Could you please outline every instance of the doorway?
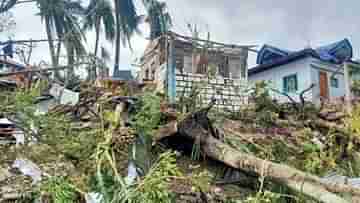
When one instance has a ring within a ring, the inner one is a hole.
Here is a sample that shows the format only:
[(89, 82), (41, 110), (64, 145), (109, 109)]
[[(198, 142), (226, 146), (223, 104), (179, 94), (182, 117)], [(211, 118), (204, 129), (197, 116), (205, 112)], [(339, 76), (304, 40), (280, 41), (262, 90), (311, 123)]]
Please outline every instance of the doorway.
[(328, 77), (326, 72), (324, 72), (320, 71), (319, 74), (319, 80), (320, 94), (320, 98), (323, 99), (328, 99), (329, 97), (329, 92)]

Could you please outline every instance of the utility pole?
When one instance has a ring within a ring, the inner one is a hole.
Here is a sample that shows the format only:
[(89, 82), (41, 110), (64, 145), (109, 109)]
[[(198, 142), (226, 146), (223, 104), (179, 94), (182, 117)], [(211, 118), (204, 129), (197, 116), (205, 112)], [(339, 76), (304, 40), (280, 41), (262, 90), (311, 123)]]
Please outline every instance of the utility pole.
[(344, 62), (343, 67), (344, 65), (344, 71), (345, 89), (345, 106), (347, 114), (349, 114), (350, 115), (352, 111), (352, 100), (351, 85), (350, 70), (350, 64), (348, 62)]

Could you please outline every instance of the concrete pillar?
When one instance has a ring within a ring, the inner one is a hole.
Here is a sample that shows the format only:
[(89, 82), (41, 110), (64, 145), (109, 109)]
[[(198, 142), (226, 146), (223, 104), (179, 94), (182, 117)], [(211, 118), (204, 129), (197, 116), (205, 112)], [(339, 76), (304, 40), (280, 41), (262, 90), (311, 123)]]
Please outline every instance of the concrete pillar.
[(175, 104), (176, 102), (176, 69), (175, 52), (174, 39), (170, 38), (169, 41), (167, 65), (167, 92), (170, 105), (171, 104)]

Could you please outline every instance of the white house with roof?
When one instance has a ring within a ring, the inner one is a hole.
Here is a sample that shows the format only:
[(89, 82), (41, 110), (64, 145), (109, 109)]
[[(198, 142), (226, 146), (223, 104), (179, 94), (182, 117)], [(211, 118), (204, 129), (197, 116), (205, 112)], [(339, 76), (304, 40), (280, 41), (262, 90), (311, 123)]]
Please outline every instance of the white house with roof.
[[(305, 94), (305, 100), (317, 103), (324, 99), (331, 101), (345, 97), (345, 79), (343, 67), (344, 62), (356, 63), (351, 61), (353, 54), (353, 49), (348, 39), (344, 40), (325, 46), (314, 49), (308, 48), (298, 51), (289, 51), (281, 49), (268, 45), (264, 45), (258, 54), (256, 67), (250, 68), (248, 74), (250, 83), (254, 83), (258, 81), (267, 81), (274, 88), (291, 96), (298, 101), (300, 93), (304, 90), (314, 85), (312, 89)], [(276, 92), (272, 91), (271, 96), (280, 102), (288, 102), (288, 98)]]

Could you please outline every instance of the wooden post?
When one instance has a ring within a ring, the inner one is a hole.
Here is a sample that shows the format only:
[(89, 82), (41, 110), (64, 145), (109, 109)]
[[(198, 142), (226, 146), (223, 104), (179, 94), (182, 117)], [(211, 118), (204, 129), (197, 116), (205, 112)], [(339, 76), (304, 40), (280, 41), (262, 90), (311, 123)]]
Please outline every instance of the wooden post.
[(170, 105), (171, 104), (175, 104), (176, 102), (176, 67), (175, 54), (175, 50), (174, 39), (170, 36), (168, 48), (169, 49), (168, 53), (167, 64), (167, 92)]
[(349, 69), (350, 68), (348, 62), (345, 62), (344, 65), (344, 71), (345, 89), (345, 104), (346, 112), (349, 114), (351, 114), (352, 108), (351, 100), (352, 96), (351, 91), (351, 80), (350, 76)]

